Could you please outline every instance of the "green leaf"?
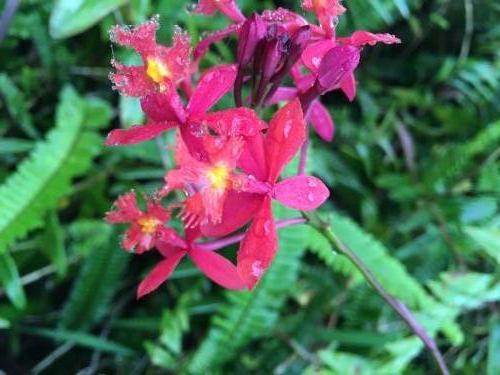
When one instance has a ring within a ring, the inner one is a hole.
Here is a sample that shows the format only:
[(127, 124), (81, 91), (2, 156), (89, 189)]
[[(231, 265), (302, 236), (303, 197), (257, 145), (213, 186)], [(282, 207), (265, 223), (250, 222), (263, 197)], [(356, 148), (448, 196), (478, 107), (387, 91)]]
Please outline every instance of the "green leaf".
[(80, 332), (58, 329), (58, 330), (34, 328), (27, 328), (23, 330), (27, 333), (49, 338), (50, 338), (56, 341), (62, 341), (76, 344), (77, 345), (95, 350), (106, 352), (118, 355), (127, 356), (134, 355), (134, 351), (118, 343), (96, 336)]
[(27, 104), (28, 102), (24, 95), (9, 77), (5, 74), (0, 74), (0, 94), (4, 97), (7, 108), (11, 116), (17, 121), (21, 128), (29, 137), (34, 138), (39, 137), (39, 133), (34, 126), (32, 118), (28, 110)]
[(56, 268), (57, 273), (61, 278), (65, 275), (68, 267), (66, 251), (64, 241), (64, 231), (60, 224), (57, 212), (53, 211), (47, 215), (44, 233), (42, 237), (40, 246), (42, 251)]
[(9, 154), (26, 152), (31, 150), (33, 146), (33, 142), (27, 140), (14, 138), (4, 138), (0, 140), (0, 154), (11, 155)]
[(496, 375), (500, 373), (500, 321), (497, 320), (492, 322), (489, 333), (488, 344), (487, 374), (488, 375)]
[(58, 0), (55, 5), (51, 13), (49, 29), (52, 37), (57, 39), (69, 37), (80, 33), (91, 27), (100, 21), (105, 16), (125, 3), (127, 0)]
[(6, 329), (10, 328), (10, 323), (9, 321), (5, 319), (0, 317), (0, 329)]
[(11, 174), (0, 188), (0, 253), (5, 252), (8, 246), (16, 240), (22, 238), (30, 231), (44, 225), (44, 219), (47, 211), (56, 207), (60, 199), (71, 191), (71, 182), (73, 178), (80, 175), (90, 167), (93, 158), (101, 148), (102, 140), (96, 133), (87, 130), (84, 126), (84, 108), (85, 104), (72, 88), (66, 87), (61, 93), (61, 100), (57, 109), (56, 120), (56, 127), (50, 132), (45, 141), (37, 143), (29, 157), (18, 166), (17, 171)]
[(500, 264), (500, 229), (494, 228), (488, 228), (472, 227), (468, 226), (470, 227), (465, 227), (465, 231), (469, 237), (471, 237), (481, 248), (483, 250)]
[[(429, 297), (422, 287), (408, 272), (404, 266), (395, 258), (391, 256), (385, 246), (365, 231), (350, 219), (336, 213), (331, 215), (331, 227), (333, 232), (358, 256), (377, 278), (384, 287), (396, 297), (413, 307), (420, 307), (429, 302)], [(338, 255), (333, 251), (332, 246), (321, 234), (313, 230), (309, 246), (311, 250), (336, 271), (354, 276), (356, 281), (362, 281), (363, 277), (350, 261), (343, 256)]]
[[(119, 248), (119, 242), (116, 236), (112, 236), (111, 228), (105, 222), (95, 223), (93, 233), (94, 238), (84, 238), (83, 241), (90, 241), (93, 247), (86, 260), (74, 284), (69, 298), (64, 307), (60, 327), (64, 329), (79, 330), (87, 330), (109, 311), (111, 300), (116, 292), (129, 259), (129, 255)], [(74, 245), (80, 247), (87, 247), (85, 243)], [(99, 237), (98, 243), (95, 238)]]
[(13, 259), (9, 254), (5, 253), (6, 254), (0, 254), (0, 281), (3, 288), (4, 288), (7, 295), (14, 305), (19, 309), (24, 309), (26, 305), (26, 298), (17, 267)]

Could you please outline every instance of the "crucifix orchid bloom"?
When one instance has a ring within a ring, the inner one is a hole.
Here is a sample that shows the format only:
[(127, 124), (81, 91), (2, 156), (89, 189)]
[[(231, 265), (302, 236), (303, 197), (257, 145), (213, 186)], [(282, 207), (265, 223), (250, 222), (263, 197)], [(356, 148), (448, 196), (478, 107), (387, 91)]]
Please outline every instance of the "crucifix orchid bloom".
[[(390, 34), (375, 34), (360, 30), (347, 37), (338, 37), (335, 31), (337, 20), (346, 10), (339, 0), (304, 0), (301, 6), (316, 15), (319, 25), (310, 23), (301, 15), (286, 9), (268, 10), (245, 17), (234, 0), (200, 0), (193, 12), (211, 16), (219, 11), (233, 21), (231, 25), (204, 38), (191, 50), (191, 41), (187, 33), (176, 30), (171, 47), (157, 45), (155, 38), (159, 23), (158, 16), (134, 28), (114, 27), (111, 33), (113, 40), (120, 45), (133, 48), (142, 58), (143, 64), (139, 66), (124, 66), (113, 59), (112, 64), (116, 71), (109, 76), (113, 85), (121, 94), (138, 97), (147, 119), (145, 124), (111, 131), (106, 141), (107, 145), (131, 145), (151, 140), (171, 129), (176, 129), (175, 143), (160, 151), (174, 150), (176, 167), (165, 171), (164, 186), (146, 199), (146, 210), (139, 209), (134, 191), (117, 198), (114, 210), (106, 215), (107, 222), (131, 224), (122, 242), (122, 248), (138, 255), (155, 248), (163, 258), (140, 284), (137, 295), (141, 297), (155, 290), (168, 279), (183, 257), (188, 256), (210, 280), (227, 289), (254, 289), (272, 263), (278, 250), (278, 227), (305, 223), (303, 218), (282, 222), (275, 220), (272, 207), (273, 201), (299, 211), (315, 210), (328, 200), (330, 193), (326, 185), (317, 177), (305, 174), (309, 136), (307, 123), (311, 124), (321, 138), (327, 141), (332, 141), (335, 127), (328, 109), (320, 103), (320, 97), (330, 91), (340, 89), (353, 101), (356, 91), (354, 72), (360, 62), (362, 46), (379, 43), (399, 43), (399, 39)], [(199, 65), (213, 43), (224, 40), (232, 35), (237, 37), (236, 61), (218, 65), (202, 70)], [(239, 242), (236, 265), (215, 251)], [(282, 177), (285, 167), (300, 153), (299, 172), (296, 176)], [(167, 225), (178, 218), (182, 221), (183, 234)], [(220, 99), (233, 93), (234, 105), (229, 101)], [(282, 86), (287, 77), (291, 77), (292, 87)], [(269, 122), (262, 120), (274, 111)], [(224, 109), (211, 110), (216, 104)]]

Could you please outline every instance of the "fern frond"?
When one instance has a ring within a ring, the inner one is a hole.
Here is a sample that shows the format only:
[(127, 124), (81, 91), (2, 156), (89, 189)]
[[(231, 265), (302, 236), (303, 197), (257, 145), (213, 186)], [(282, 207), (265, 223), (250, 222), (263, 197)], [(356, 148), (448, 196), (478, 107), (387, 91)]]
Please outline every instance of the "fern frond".
[[(336, 213), (331, 216), (331, 226), (336, 235), (360, 258), (389, 292), (412, 307), (421, 307), (429, 303), (429, 296), (416, 280), (409, 274), (403, 264), (389, 254), (388, 250), (378, 241), (350, 219)], [(346, 257), (334, 254), (330, 243), (324, 239), (320, 233), (313, 231), (309, 248), (334, 270), (353, 277), (356, 282), (364, 278)]]
[(210, 370), (218, 368), (236, 356), (238, 350), (254, 339), (271, 334), (271, 329), (277, 321), (281, 309), (288, 295), (293, 291), (297, 278), (300, 259), (303, 253), (310, 232), (308, 227), (295, 227), (280, 230), (279, 252), (273, 264), (264, 277), (253, 292), (229, 292), (225, 295), (228, 301), (213, 318), (212, 325), (207, 337), (195, 354), (189, 366), (190, 371), (194, 373), (205, 373)]
[[(98, 221), (85, 222), (86, 229), (93, 228), (92, 235), (81, 239), (74, 246), (87, 248), (90, 243), (93, 248), (87, 257), (74, 284), (69, 298), (64, 308), (59, 328), (73, 330), (84, 330), (89, 328), (95, 323), (108, 311), (110, 302), (118, 286), (130, 256), (118, 248), (118, 238), (112, 234), (112, 230), (106, 223)], [(78, 233), (79, 229), (73, 227), (73, 234)]]
[(70, 192), (72, 179), (88, 169), (102, 142), (97, 134), (86, 129), (84, 125), (84, 104), (82, 100), (72, 88), (66, 87), (61, 94), (61, 101), (57, 110), (55, 129), (50, 132), (45, 141), (38, 143), (31, 154), (5, 182), (0, 188), (0, 253), (5, 252), (8, 246), (14, 241), (24, 237), (29, 231), (39, 227), (43, 224), (44, 216), (48, 210), (57, 206), (59, 199)]

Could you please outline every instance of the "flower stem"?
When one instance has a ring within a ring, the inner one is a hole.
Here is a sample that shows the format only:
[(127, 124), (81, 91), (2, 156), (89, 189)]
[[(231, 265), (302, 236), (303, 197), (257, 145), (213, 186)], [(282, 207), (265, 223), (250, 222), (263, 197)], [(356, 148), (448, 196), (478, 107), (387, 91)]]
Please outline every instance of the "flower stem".
[(434, 340), (428, 335), (424, 327), (418, 322), (413, 314), (405, 304), (393, 296), (384, 288), (373, 274), (356, 254), (333, 232), (329, 224), (325, 222), (315, 213), (304, 213), (303, 214), (308, 220), (310, 225), (323, 234), (328, 241), (342, 254), (348, 258), (364, 276), (367, 281), (375, 290), (394, 310), (405, 322), (414, 334), (419, 337), (425, 346), (431, 353), (442, 374), (449, 375), (449, 371), (442, 355)]
[[(215, 251), (231, 245), (235, 244), (239, 242), (244, 238), (245, 234), (244, 233), (236, 235), (227, 237), (222, 239), (209, 242), (201, 243), (196, 244), (197, 248), (208, 251)], [(278, 229), (294, 225), (298, 225), (306, 223), (307, 220), (303, 218), (291, 218), (277, 221), (276, 224), (277, 229)]]

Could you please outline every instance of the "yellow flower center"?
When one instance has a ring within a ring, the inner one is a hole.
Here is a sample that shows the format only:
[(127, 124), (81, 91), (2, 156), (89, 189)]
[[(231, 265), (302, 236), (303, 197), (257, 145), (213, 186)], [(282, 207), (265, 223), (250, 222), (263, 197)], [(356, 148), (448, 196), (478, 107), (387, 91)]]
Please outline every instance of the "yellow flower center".
[(210, 168), (207, 172), (207, 176), (211, 185), (212, 189), (222, 190), (226, 189), (228, 182), (229, 173), (229, 169), (224, 164), (220, 164)]
[(160, 223), (160, 221), (155, 218), (145, 216), (147, 217), (140, 218), (137, 223), (140, 227), (141, 231), (145, 234), (151, 235), (154, 234), (157, 228)]
[(161, 84), (164, 79), (168, 79), (171, 77), (171, 73), (167, 66), (157, 59), (150, 57), (147, 60), (147, 68), (146, 72), (149, 77), (157, 84)]

